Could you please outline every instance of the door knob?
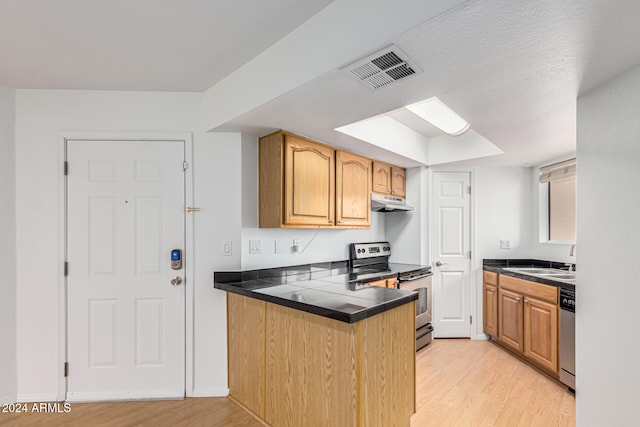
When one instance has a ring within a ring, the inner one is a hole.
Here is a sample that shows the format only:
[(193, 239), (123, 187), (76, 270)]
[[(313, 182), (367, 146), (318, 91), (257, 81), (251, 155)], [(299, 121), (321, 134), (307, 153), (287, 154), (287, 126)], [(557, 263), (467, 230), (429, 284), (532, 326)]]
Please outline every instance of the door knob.
[(442, 263), (442, 262), (438, 260), (438, 262), (437, 260), (435, 264), (438, 268), (439, 267), (443, 265), (446, 265), (446, 263)]
[(174, 286), (178, 286), (182, 284), (182, 278), (178, 276), (173, 279), (172, 279), (170, 283)]

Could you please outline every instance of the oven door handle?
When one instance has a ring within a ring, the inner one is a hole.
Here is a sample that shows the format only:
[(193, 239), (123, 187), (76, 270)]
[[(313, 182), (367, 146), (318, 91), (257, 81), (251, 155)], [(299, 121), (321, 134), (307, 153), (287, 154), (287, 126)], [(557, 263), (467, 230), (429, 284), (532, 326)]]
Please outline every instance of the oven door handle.
[(398, 278), (401, 283), (420, 279), (423, 278), (428, 277), (432, 275), (432, 273), (424, 273), (426, 274), (416, 275), (418, 276), (400, 277)]

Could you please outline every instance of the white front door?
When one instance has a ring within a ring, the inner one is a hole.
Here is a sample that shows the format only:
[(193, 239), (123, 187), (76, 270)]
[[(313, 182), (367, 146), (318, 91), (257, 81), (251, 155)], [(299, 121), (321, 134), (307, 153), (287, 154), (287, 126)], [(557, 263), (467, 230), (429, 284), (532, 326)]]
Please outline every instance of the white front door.
[(471, 330), (470, 309), (470, 270), (471, 266), (470, 251), (470, 172), (433, 172), (433, 213), (434, 246), (433, 257), (434, 287), (433, 291), (434, 337), (470, 337)]
[[(69, 166), (67, 182), (67, 258), (69, 264), (67, 283), (68, 376), (67, 381), (67, 400), (74, 401), (135, 399), (140, 398), (182, 398), (185, 393), (185, 271), (171, 269), (171, 250), (185, 248), (185, 182), (183, 166), (185, 147), (183, 141), (67, 141), (67, 159)], [(171, 280), (179, 277), (183, 284), (172, 285)]]

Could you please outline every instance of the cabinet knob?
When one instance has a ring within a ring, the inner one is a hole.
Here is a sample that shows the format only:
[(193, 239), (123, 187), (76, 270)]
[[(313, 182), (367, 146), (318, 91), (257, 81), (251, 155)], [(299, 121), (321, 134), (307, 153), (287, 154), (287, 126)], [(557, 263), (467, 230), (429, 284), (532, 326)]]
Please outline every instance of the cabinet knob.
[(518, 303), (521, 299), (520, 297), (516, 297), (515, 299)]
[(339, 224), (343, 224), (343, 221), (340, 220), (336, 222)]
[(329, 220), (328, 222), (329, 224), (333, 224), (335, 222), (333, 220)]
[(488, 288), (488, 292), (493, 293), (495, 292), (495, 289), (493, 288)]
[(529, 300), (525, 298), (524, 301), (525, 304), (528, 304), (529, 302)]

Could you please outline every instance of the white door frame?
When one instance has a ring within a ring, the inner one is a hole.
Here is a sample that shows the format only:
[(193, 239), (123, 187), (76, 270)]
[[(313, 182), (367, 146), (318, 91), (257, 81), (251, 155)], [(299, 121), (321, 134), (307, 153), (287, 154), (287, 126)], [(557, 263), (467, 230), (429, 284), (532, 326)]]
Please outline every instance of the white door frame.
[[(482, 325), (482, 321), (478, 316), (478, 295), (475, 270), (477, 255), (475, 232), (475, 213), (476, 209), (475, 194), (476, 187), (475, 184), (475, 168), (453, 167), (429, 167), (429, 233), (430, 236), (434, 236), (434, 194), (432, 186), (434, 182), (433, 172), (465, 172), (470, 174), (470, 185), (471, 189), (470, 202), (470, 230), (469, 230), (471, 257), (470, 261), (469, 294), (469, 304), (470, 314), (473, 320), (469, 330), (471, 339), (484, 339), (484, 335), (478, 334), (477, 329), (478, 322)], [(437, 252), (436, 243), (432, 237), (430, 237), (430, 260), (433, 265), (434, 256)]]
[[(58, 225), (59, 236), (58, 261), (59, 268), (58, 273), (58, 305), (59, 309), (58, 330), (59, 345), (58, 354), (60, 365), (58, 384), (57, 401), (65, 401), (67, 389), (67, 382), (64, 373), (63, 365), (67, 358), (67, 279), (64, 274), (64, 263), (66, 259), (67, 237), (66, 211), (67, 207), (66, 180), (64, 173), (64, 163), (67, 157), (67, 141), (74, 140), (103, 140), (114, 141), (118, 140), (155, 141), (177, 141), (184, 142), (185, 150), (185, 161), (189, 164), (185, 173), (185, 202), (187, 206), (193, 206), (193, 134), (188, 132), (111, 132), (81, 131), (65, 131), (59, 133), (58, 140), (58, 192), (59, 196)], [(193, 394), (194, 324), (194, 227), (193, 215), (186, 214), (185, 219), (185, 298), (185, 395), (190, 398)]]

